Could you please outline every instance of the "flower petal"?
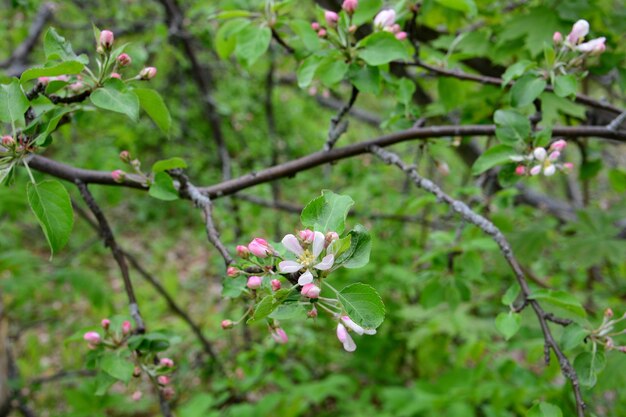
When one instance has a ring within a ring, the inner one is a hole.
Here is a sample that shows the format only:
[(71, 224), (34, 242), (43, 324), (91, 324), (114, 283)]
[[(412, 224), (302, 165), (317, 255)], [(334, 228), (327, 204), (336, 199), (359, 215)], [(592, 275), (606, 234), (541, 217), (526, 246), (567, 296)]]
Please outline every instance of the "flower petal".
[(305, 285), (313, 282), (313, 277), (312, 273), (308, 270), (306, 272), (299, 277), (298, 282), (299, 285), (303, 286)]
[(363, 335), (364, 331), (364, 329), (359, 325), (352, 321), (349, 317), (345, 315), (341, 317), (341, 319), (347, 327), (348, 327), (356, 333), (360, 335)]
[(374, 329), (364, 329), (364, 334), (371, 335), (373, 335), (377, 333), (378, 332)]
[(292, 234), (287, 234), (282, 240), (281, 242), (286, 249), (298, 256), (299, 256), (303, 253), (303, 249), (300, 244), (297, 238)]
[(301, 264), (295, 261), (286, 260), (288, 261), (283, 261), (279, 263), (279, 271), (282, 273), (291, 273), (296, 272), (302, 268)]
[(333, 266), (334, 262), (334, 255), (332, 254), (328, 254), (316, 265), (314, 267), (319, 270), (327, 270), (331, 268)]
[(321, 232), (315, 231), (314, 236), (312, 247), (313, 255), (316, 259), (317, 258), (324, 248), (325, 244), (325, 236)]

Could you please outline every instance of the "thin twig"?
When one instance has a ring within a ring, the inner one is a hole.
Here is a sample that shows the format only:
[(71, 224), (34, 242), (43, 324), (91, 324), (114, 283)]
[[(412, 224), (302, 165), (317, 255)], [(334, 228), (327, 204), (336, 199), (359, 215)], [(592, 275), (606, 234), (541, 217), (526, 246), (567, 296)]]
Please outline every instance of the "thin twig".
[(123, 253), (117, 244), (114, 235), (104, 214), (93, 197), (86, 184), (77, 179), (75, 183), (78, 188), (83, 199), (95, 217), (98, 223), (100, 234), (104, 241), (105, 246), (110, 248), (112, 254), (118, 265), (122, 275), (125, 289), (129, 303), (130, 314), (136, 325), (136, 331), (139, 333), (145, 333), (145, 325), (142, 317), (140, 313), (130, 276), (127, 264)]
[(332, 149), (343, 133), (347, 132), (348, 125), (348, 121), (343, 121), (343, 119), (349, 112), (355, 103), (359, 93), (359, 90), (353, 85), (350, 98), (346, 104), (340, 108), (338, 113), (331, 119), (327, 140), (324, 146), (324, 151), (329, 151)]
[(195, 205), (203, 210), (205, 220), (207, 236), (209, 241), (218, 251), (224, 260), (226, 267), (233, 263), (233, 259), (228, 251), (220, 239), (220, 235), (215, 226), (212, 214), (213, 205), (209, 197), (201, 193), (199, 189), (192, 184), (182, 170), (177, 169), (169, 171), (172, 176), (180, 182), (179, 192), (181, 196), (185, 196), (191, 200)]
[(621, 125), (626, 119), (626, 110), (620, 114), (607, 125), (607, 129), (612, 130), (618, 130)]
[(550, 349), (554, 352), (558, 360), (563, 375), (571, 381), (575, 398), (578, 417), (585, 417), (585, 405), (581, 395), (578, 377), (569, 360), (561, 350), (554, 338), (547, 322), (549, 320), (564, 325), (565, 321), (558, 319), (544, 311), (538, 302), (532, 298), (532, 294), (525, 275), (506, 238), (502, 233), (491, 221), (474, 211), (464, 203), (449, 196), (438, 186), (428, 179), (421, 177), (415, 168), (404, 163), (399, 156), (376, 146), (371, 146), (370, 151), (386, 163), (395, 165), (412, 178), (416, 186), (436, 196), (438, 201), (447, 204), (466, 221), (475, 225), (492, 238), (498, 245), (504, 257), (511, 268), (521, 289), (522, 295), (534, 311), (543, 333), (547, 353), (546, 362), (550, 357), (549, 353)]
[(272, 34), (272, 38), (281, 46), (282, 46), (285, 51), (290, 54), (296, 53), (295, 52), (295, 50), (285, 42), (274, 28), (271, 29)]

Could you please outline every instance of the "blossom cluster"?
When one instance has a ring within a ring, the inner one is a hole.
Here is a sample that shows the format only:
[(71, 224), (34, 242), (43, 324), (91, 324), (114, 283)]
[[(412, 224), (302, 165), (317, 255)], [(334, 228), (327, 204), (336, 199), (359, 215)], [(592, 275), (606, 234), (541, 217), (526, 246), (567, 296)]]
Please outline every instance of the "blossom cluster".
[(567, 146), (567, 142), (561, 139), (554, 142), (547, 149), (542, 147), (534, 148), (530, 154), (526, 155), (519, 155), (513, 156), (509, 159), (520, 163), (516, 168), (515, 173), (520, 176), (527, 175), (535, 176), (543, 173), (544, 176), (552, 176), (558, 171), (571, 171), (574, 166), (571, 162), (560, 163), (559, 161), (563, 149)]
[(604, 313), (603, 321), (599, 327), (591, 332), (590, 337), (593, 342), (603, 344), (606, 350), (616, 350), (626, 354), (626, 345), (617, 345), (615, 339), (617, 337), (626, 334), (626, 328), (619, 331), (615, 329), (616, 325), (625, 320), (626, 320), (626, 312), (619, 318), (614, 318), (614, 313), (611, 308), (607, 308)]
[[(396, 23), (396, 12), (392, 9), (383, 9), (378, 13), (374, 19), (374, 27), (376, 31), (385, 31), (393, 33), (397, 39), (402, 40), (407, 39), (407, 33), (402, 30), (399, 24)], [(312, 29), (315, 30), (320, 38), (327, 38), (329, 35), (328, 29), (337, 30), (340, 16), (337, 12), (327, 10), (323, 13), (326, 26), (324, 26), (318, 22), (313, 22), (311, 25)], [(358, 0), (345, 0), (342, 4), (342, 10), (346, 12), (350, 23), (352, 22), (352, 17), (358, 6)], [(351, 33), (355, 33), (357, 26), (350, 24), (348, 30)]]
[[(165, 357), (159, 359), (155, 362), (150, 356), (133, 354), (131, 357), (135, 363), (133, 377), (138, 378), (145, 372), (149, 378), (158, 388), (166, 399), (170, 399), (174, 397), (175, 391), (171, 384), (171, 379), (170, 375), (174, 369), (175, 364), (172, 359)], [(83, 334), (83, 338), (87, 343), (88, 348), (92, 350), (106, 350), (104, 349), (116, 350), (128, 346), (129, 339), (132, 335), (132, 324), (127, 320), (122, 322), (118, 329), (114, 329), (110, 319), (106, 318), (101, 321), (102, 333), (95, 331), (89, 331)], [(139, 401), (142, 397), (142, 392), (138, 390), (131, 395), (132, 400)]]
[[(235, 250), (241, 260), (240, 265), (227, 267), (227, 275), (232, 278), (246, 276), (246, 295), (257, 301), (270, 294), (277, 298), (280, 290), (284, 296), (299, 292), (300, 298), (298, 304), (305, 306), (307, 318), (317, 318), (319, 310), (328, 313), (337, 324), (336, 333), (338, 339), (346, 351), (353, 352), (357, 347), (349, 332), (353, 332), (360, 335), (366, 334), (371, 335), (376, 333), (376, 329), (366, 329), (354, 322), (344, 310), (338, 299), (321, 295), (323, 289), (328, 288), (331, 292), (338, 293), (327, 280), (330, 273), (340, 267), (336, 262), (337, 244), (340, 238), (337, 232), (330, 231), (325, 234), (319, 231), (305, 229), (293, 234), (286, 234), (281, 241), (282, 250), (277, 250), (266, 240), (259, 237), (255, 238), (247, 245), (238, 245)], [(276, 319), (268, 319), (270, 335), (277, 343), (284, 344), (288, 342), (288, 335)], [(252, 314), (253, 310), (249, 309), (238, 321), (223, 320), (221, 324), (223, 329), (231, 329)]]
[(553, 40), (556, 45), (562, 45), (566, 48), (586, 54), (593, 55), (598, 55), (605, 51), (606, 47), (605, 43), (606, 39), (605, 37), (601, 37), (584, 42), (583, 43), (584, 38), (588, 35), (590, 27), (589, 23), (585, 20), (581, 19), (574, 24), (571, 31), (564, 39), (562, 34), (559, 32), (555, 32), (553, 36)]

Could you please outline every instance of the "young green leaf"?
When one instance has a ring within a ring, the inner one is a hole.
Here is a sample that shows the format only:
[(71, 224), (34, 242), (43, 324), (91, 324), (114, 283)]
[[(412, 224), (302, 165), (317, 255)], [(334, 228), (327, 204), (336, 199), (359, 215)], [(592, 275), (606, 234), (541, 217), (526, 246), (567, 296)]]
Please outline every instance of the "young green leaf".
[(168, 134), (171, 126), (171, 115), (161, 96), (155, 90), (142, 88), (137, 88), (132, 90), (137, 96), (142, 109), (143, 109), (159, 128), (163, 133)]
[(152, 167), (152, 172), (155, 173), (161, 172), (178, 168), (187, 168), (187, 163), (181, 158), (177, 157), (173, 157), (168, 159), (155, 162)]
[(357, 283), (348, 286), (342, 289), (337, 296), (347, 314), (354, 322), (363, 327), (368, 328), (377, 328), (384, 321), (385, 315), (385, 306), (378, 292), (372, 287), (366, 284), (361, 283)]
[(330, 231), (334, 231), (341, 234), (345, 227), (345, 221), (350, 208), (355, 202), (348, 196), (344, 196), (336, 194), (328, 190), (324, 190), (321, 196), (310, 202), (303, 210), (301, 216), (301, 221), (304, 226), (325, 233)]
[(371, 237), (366, 228), (361, 225), (356, 225), (354, 229), (349, 233), (350, 239), (350, 248), (336, 259), (336, 263), (350, 269), (360, 268), (369, 262), (371, 247)]
[(597, 375), (603, 370), (606, 365), (606, 359), (603, 351), (597, 351), (595, 352), (584, 352), (580, 354), (574, 359), (574, 363), (573, 365), (582, 386), (589, 388), (593, 388), (597, 382)]
[(164, 172), (157, 172), (154, 177), (154, 181), (151, 185), (149, 191), (149, 195), (160, 200), (169, 201), (173, 201), (179, 198), (178, 192), (174, 186), (172, 178), (168, 174)]
[(561, 409), (557, 406), (548, 403), (542, 402), (536, 404), (530, 409), (526, 415), (526, 417), (562, 417), (563, 415)]
[(518, 313), (509, 312), (507, 313), (500, 313), (496, 318), (495, 324), (497, 329), (505, 338), (505, 340), (508, 340), (516, 334), (519, 329), (521, 325), (521, 317)]
[(509, 162), (511, 162), (511, 156), (517, 155), (519, 153), (513, 148), (504, 144), (499, 144), (490, 148), (482, 154), (480, 156), (474, 163), (472, 167), (472, 175), (478, 175), (497, 165)]
[(578, 83), (576, 78), (572, 75), (560, 75), (555, 78), (554, 92), (557, 96), (562, 97), (567, 97), (572, 96), (576, 94), (578, 89)]
[(115, 352), (105, 352), (100, 362), (100, 368), (109, 375), (126, 383), (129, 382), (133, 375), (134, 369), (133, 363), (127, 359), (121, 357)]
[(112, 79), (106, 82), (104, 86), (94, 91), (90, 96), (91, 101), (96, 107), (127, 115), (132, 121), (137, 121), (139, 116), (139, 100), (136, 94), (130, 91), (126, 91), (121, 81)]
[(28, 183), (27, 188), (27, 193), (29, 204), (39, 223), (42, 228), (51, 249), (51, 257), (66, 245), (72, 230), (74, 221), (74, 216), (69, 194), (65, 188), (60, 182), (53, 180), (47, 180), (38, 184)]
[(59, 63), (42, 67), (33, 67), (23, 72), (20, 78), (21, 83), (23, 84), (28, 81), (41, 77), (49, 77), (63, 75), (69, 75), (81, 73), (85, 65), (78, 61), (66, 61)]
[(531, 128), (528, 118), (513, 110), (497, 110), (494, 115), (494, 120), (497, 126), (496, 131), (497, 138), (504, 144), (512, 146), (523, 144), (530, 134)]
[(358, 45), (358, 56), (369, 65), (376, 66), (386, 64), (395, 60), (400, 60), (409, 59), (409, 55), (405, 43), (395, 38), (394, 34), (387, 32), (378, 32), (365, 37)]
[(272, 35), (271, 30), (267, 27), (262, 27), (251, 25), (242, 29), (237, 35), (235, 51), (235, 54), (239, 60), (249, 67), (253, 65), (267, 50), (269, 47)]
[(47, 60), (74, 61), (78, 61), (86, 65), (90, 62), (86, 55), (82, 54), (78, 57), (74, 52), (70, 43), (65, 38), (58, 34), (54, 28), (49, 28), (44, 38), (44, 50)]
[(534, 102), (544, 90), (546, 86), (546, 82), (545, 80), (534, 75), (528, 74), (516, 81), (511, 90), (511, 105), (514, 107), (524, 107)]
[(20, 127), (25, 125), (24, 114), (29, 106), (29, 102), (22, 89), (19, 82), (16, 78), (12, 78), (10, 84), (0, 84), (0, 122), (10, 123)]

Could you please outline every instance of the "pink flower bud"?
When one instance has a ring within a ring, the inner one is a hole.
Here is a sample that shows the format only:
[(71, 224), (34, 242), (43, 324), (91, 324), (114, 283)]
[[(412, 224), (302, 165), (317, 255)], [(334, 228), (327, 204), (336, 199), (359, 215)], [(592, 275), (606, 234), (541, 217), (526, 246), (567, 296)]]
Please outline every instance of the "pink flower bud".
[(325, 247), (327, 247), (334, 241), (339, 239), (339, 235), (335, 232), (331, 232), (328, 232), (325, 237)]
[(565, 140), (561, 139), (560, 139), (551, 144), (549, 149), (555, 151), (561, 151), (567, 146), (567, 142)]
[(519, 176), (523, 176), (526, 172), (526, 168), (522, 165), (518, 165), (515, 170), (515, 174)]
[(101, 337), (99, 333), (92, 331), (88, 332), (86, 332), (83, 337), (84, 340), (87, 341), (90, 346), (94, 346), (99, 344), (101, 341)]
[(163, 396), (166, 400), (171, 400), (175, 395), (175, 391), (173, 387), (169, 386), (164, 388), (163, 388), (162, 392)]
[(306, 229), (299, 232), (299, 236), (302, 241), (308, 243), (312, 243), (315, 236), (314, 231), (313, 231), (309, 229)]
[(570, 162), (567, 162), (563, 164), (564, 168), (567, 170), (572, 170), (574, 168), (574, 164)]
[(12, 136), (6, 135), (4, 136), (2, 136), (2, 145), (6, 147), (12, 147), (16, 143)]
[(620, 346), (618, 349), (620, 352), (625, 353), (626, 353), (626, 346)]
[(154, 67), (146, 67), (141, 70), (139, 74), (140, 79), (145, 80), (149, 80), (153, 79), (156, 75), (158, 70)]
[(104, 30), (100, 32), (99, 45), (105, 49), (109, 49), (112, 47), (114, 40), (114, 33), (108, 30)]
[(137, 377), (141, 376), (141, 372), (142, 372), (140, 367), (136, 366), (135, 365), (133, 372), (133, 377), (137, 378)]
[(268, 243), (265, 239), (259, 238), (255, 238), (249, 243), (248, 248), (251, 253), (258, 257), (263, 258), (267, 257), (268, 254), (272, 254), (273, 251)]
[(338, 13), (331, 11), (326, 10), (324, 14), (326, 22), (327, 22), (328, 26), (333, 27), (335, 27), (339, 19)]
[(128, 321), (124, 321), (122, 324), (122, 333), (123, 335), (127, 335), (130, 334), (132, 327), (130, 322)]
[(400, 25), (396, 23), (389, 27), (389, 29), (390, 31), (395, 34), (400, 33), (402, 29)]
[(133, 401), (137, 401), (141, 400), (142, 396), (142, 392), (140, 391), (135, 391), (132, 395), (131, 397)]
[(108, 330), (110, 326), (110, 320), (105, 318), (106, 319), (102, 319), (101, 324), (102, 328), (106, 330)]
[(282, 344), (286, 344), (288, 341), (288, 337), (286, 333), (282, 328), (278, 327), (271, 330), (271, 334), (273, 338), (277, 343)]
[(126, 163), (130, 162), (131, 158), (129, 151), (125, 150), (123, 151), (121, 151), (119, 156), (121, 161)]
[(395, 22), (396, 16), (396, 12), (392, 9), (386, 9), (388, 10), (383, 10), (377, 14), (374, 20), (374, 25), (378, 28), (391, 28)]
[(167, 385), (170, 383), (170, 379), (169, 377), (165, 375), (162, 375), (157, 378), (158, 383), (162, 385)]
[(68, 82), (69, 80), (69, 76), (65, 75), (59, 75), (61, 76), (52, 77), (51, 76), (50, 81), (57, 81)]
[(356, 350), (356, 345), (343, 324), (339, 323), (337, 327), (337, 332), (336, 332), (338, 340), (343, 344), (343, 348), (348, 352), (352, 352)]
[(127, 54), (126, 53), (122, 53), (117, 57), (117, 61), (119, 64), (122, 67), (130, 65), (132, 61), (131, 57)]
[(309, 311), (307, 312), (307, 316), (310, 318), (316, 318), (318, 316), (318, 312), (315, 306), (313, 306), (313, 308)]
[(237, 255), (242, 258), (244, 258), (244, 259), (249, 257), (250, 252), (246, 246), (242, 245), (237, 245), (236, 248)]
[(326, 37), (327, 33), (327, 31), (323, 28), (318, 31), (318, 37), (322, 38)]
[(561, 33), (557, 31), (558, 32), (554, 32), (553, 36), (553, 40), (554, 44), (559, 45), (563, 42), (563, 37)]
[(235, 277), (239, 275), (240, 271), (238, 268), (232, 266), (227, 268), (227, 275), (230, 277)]
[(567, 41), (572, 44), (576, 44), (586, 36), (589, 32), (589, 23), (585, 20), (581, 19), (576, 22), (573, 26), (571, 31), (567, 37)]
[(273, 291), (277, 291), (281, 289), (281, 282), (277, 279), (273, 279), (275, 280), (271, 280), (271, 286)]
[(399, 32), (395, 35), (396, 39), (401, 40), (401, 41), (406, 39), (408, 35), (407, 34), (406, 32), (402, 31), (400, 32)]
[(111, 172), (111, 176), (115, 182), (119, 183), (123, 183), (125, 178), (125, 172), (124, 172), (121, 170), (115, 170)]
[(69, 87), (73, 92), (78, 92), (84, 89), (84, 85), (82, 82), (78, 81), (77, 82), (70, 84)]
[(355, 25), (351, 25), (348, 29), (349, 33), (350, 33), (354, 34), (357, 30), (359, 28)]
[(112, 74), (111, 72), (110, 78), (119, 79), (120, 79), (121, 81), (122, 77), (119, 73), (113, 72)]
[(535, 176), (539, 174), (540, 173), (542, 168), (540, 165), (535, 165), (537, 166), (533, 166), (530, 170), (530, 174), (531, 176)]
[(317, 22), (312, 22), (311, 24), (311, 28), (316, 31), (318, 31), (321, 27), (319, 23)]
[(261, 287), (262, 282), (262, 278), (258, 276), (250, 276), (248, 279), (247, 283), (247, 287), (251, 289), (257, 289)]
[(611, 308), (607, 308), (604, 313), (604, 317), (608, 319), (612, 318), (614, 315), (613, 310)]
[(44, 85), (48, 85), (49, 81), (50, 81), (50, 77), (39, 77), (38, 79), (38, 83)]
[(221, 326), (223, 330), (225, 330), (230, 329), (234, 327), (234, 323), (230, 320), (224, 320), (221, 322)]
[(175, 367), (174, 366), (174, 362), (172, 359), (168, 358), (161, 358), (160, 361), (160, 365), (164, 367), (171, 368)]
[(321, 289), (314, 284), (310, 283), (303, 286), (301, 292), (302, 295), (308, 298), (318, 298), (321, 291)]
[(344, 0), (344, 1), (342, 5), (342, 9), (344, 10), (349, 14), (353, 14), (358, 6), (358, 0)]
[(548, 159), (551, 161), (555, 161), (560, 157), (561, 153), (558, 151), (554, 151), (549, 154)]
[(606, 47), (605, 42), (606, 38), (601, 37), (581, 44), (577, 46), (577, 50), (581, 52), (588, 53), (591, 55), (598, 55), (605, 51)]

